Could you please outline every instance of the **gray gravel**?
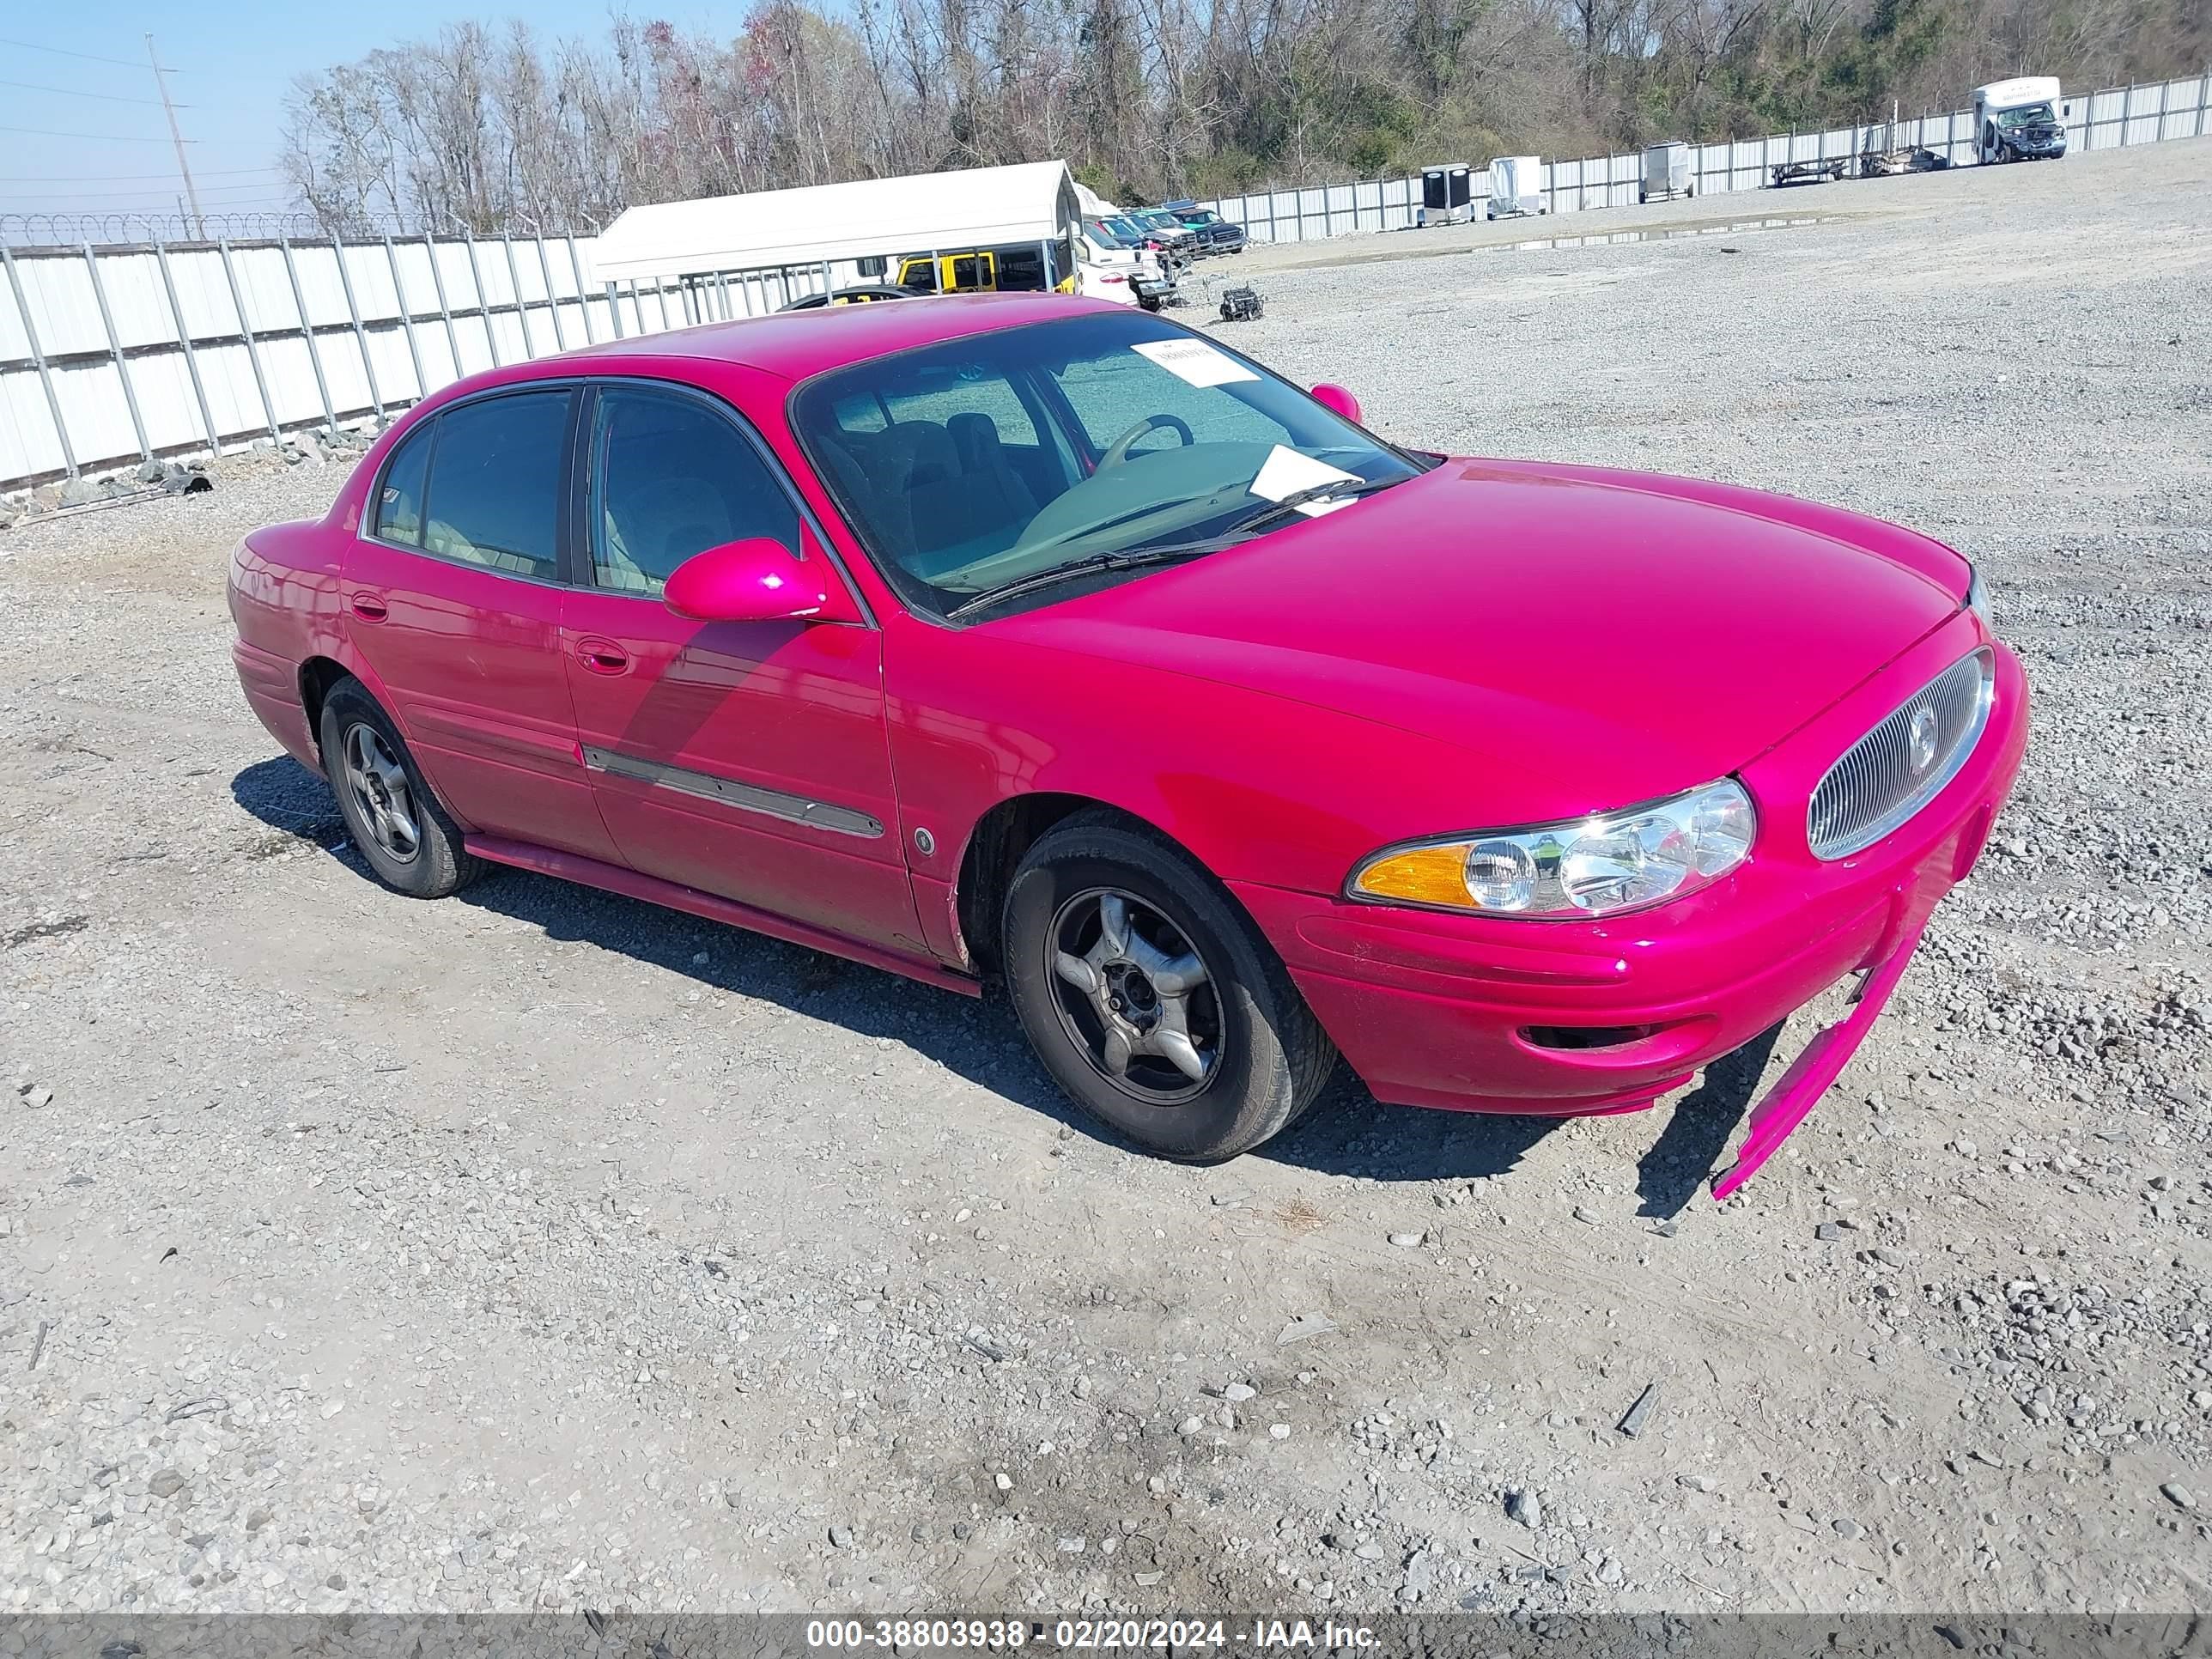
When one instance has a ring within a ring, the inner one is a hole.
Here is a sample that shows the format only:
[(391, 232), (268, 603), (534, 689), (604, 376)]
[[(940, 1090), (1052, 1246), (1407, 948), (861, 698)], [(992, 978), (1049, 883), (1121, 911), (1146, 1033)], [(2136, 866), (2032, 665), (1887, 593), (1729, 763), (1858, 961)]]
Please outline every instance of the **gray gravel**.
[[(217, 493), (128, 506), (0, 535), (0, 1609), (1194, 1607), (1639, 1609), (2180, 1609), (2203, 1605), (2212, 1469), (2212, 1274), (2207, 1272), (2208, 694), (2212, 692), (2211, 143), (2197, 142), (1978, 173), (1818, 187), (1779, 200), (1820, 224), (1595, 248), (1463, 252), (1468, 232), (1253, 257), (1270, 309), (1233, 338), (1292, 374), (1355, 384), (1377, 429), (1420, 445), (1674, 469), (1797, 491), (1913, 523), (1981, 559), (2038, 698), (2029, 767), (1981, 872), (1947, 904), (1879, 1031), (1788, 1152), (1724, 1210), (1703, 1198), (1761, 1055), (1652, 1114), (1555, 1125), (1382, 1109), (1354, 1091), (1266, 1152), (1211, 1170), (1143, 1161), (1068, 1121), (1005, 1011), (595, 893), (512, 873), (435, 906), (383, 893), (346, 851), (328, 790), (279, 756), (237, 696), (220, 583), (229, 543), (255, 522), (319, 510), (338, 469), (251, 458), (216, 468)], [(1702, 204), (1606, 217), (1603, 229), (1712, 218)]]

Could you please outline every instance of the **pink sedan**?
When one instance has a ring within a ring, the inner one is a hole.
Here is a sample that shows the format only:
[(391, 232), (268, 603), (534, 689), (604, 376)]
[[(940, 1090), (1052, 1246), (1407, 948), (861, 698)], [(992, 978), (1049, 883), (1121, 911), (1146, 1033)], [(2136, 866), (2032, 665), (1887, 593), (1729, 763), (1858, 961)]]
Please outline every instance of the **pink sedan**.
[(1150, 1149), (1183, 1159), (1231, 1157), (1296, 1121), (1342, 1056), (1384, 1103), (1555, 1115), (1641, 1109), (1849, 975), (1858, 994), (1758, 1106), (1722, 1197), (1758, 1166), (1833, 1080), (1894, 986), (1939, 898), (1972, 867), (2023, 756), (2027, 696), (1966, 558), (1922, 535), (1830, 507), (1680, 478), (1413, 453), (1369, 434), (1340, 388), (1302, 391), (1214, 340), (1127, 307), (1007, 295), (793, 313), (617, 343), (473, 377), (425, 401), (376, 444), (321, 522), (271, 526), (238, 547), (229, 589), (245, 695), (284, 748), (329, 777), (363, 857), (393, 889), (437, 898), (497, 862), (631, 895), (975, 994), (1000, 981), (1042, 1063), (1079, 1104)]

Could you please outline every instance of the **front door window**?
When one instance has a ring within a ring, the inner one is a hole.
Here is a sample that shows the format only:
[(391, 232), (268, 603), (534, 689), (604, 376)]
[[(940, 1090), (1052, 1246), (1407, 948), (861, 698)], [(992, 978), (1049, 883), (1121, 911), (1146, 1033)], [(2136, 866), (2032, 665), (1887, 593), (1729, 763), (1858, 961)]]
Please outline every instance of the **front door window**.
[(590, 447), (594, 463), (591, 514), (592, 580), (599, 587), (659, 597), (676, 567), (707, 548), (756, 537), (775, 540), (798, 557), (798, 513), (750, 443), (726, 420), (693, 400), (658, 392), (626, 389), (605, 390), (597, 399)]

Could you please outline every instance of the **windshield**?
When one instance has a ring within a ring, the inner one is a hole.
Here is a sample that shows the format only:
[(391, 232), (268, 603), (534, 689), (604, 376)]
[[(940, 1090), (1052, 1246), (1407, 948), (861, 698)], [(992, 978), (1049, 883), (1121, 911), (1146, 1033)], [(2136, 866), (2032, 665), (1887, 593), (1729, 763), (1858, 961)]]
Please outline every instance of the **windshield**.
[(1086, 229), (1093, 239), (1107, 247), (1127, 248), (1136, 246), (1139, 240), (1132, 228), (1117, 225), (1117, 222), (1107, 220), (1086, 222)]
[[(805, 383), (793, 399), (793, 427), (890, 583), (915, 610), (941, 617), (1010, 584), (1044, 577), (1046, 584), (981, 611), (986, 617), (1068, 597), (1117, 577), (1113, 560), (1192, 556), (1335, 508), (1363, 490), (1403, 482), (1419, 468), (1276, 376), (1183, 329), (1139, 312), (1116, 310), (962, 338), (834, 370)], [(1279, 511), (1273, 505), (1295, 494), (1321, 497)]]
[(2051, 107), (2047, 102), (1999, 112), (1996, 118), (1999, 126), (2005, 129), (2013, 129), (2026, 125), (2051, 125), (2055, 121)]

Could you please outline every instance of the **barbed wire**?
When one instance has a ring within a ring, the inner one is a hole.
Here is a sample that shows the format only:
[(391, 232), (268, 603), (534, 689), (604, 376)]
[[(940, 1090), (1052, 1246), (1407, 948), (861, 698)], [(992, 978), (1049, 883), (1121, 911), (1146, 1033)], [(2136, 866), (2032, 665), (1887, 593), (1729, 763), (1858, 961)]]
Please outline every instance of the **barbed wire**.
[(264, 211), (210, 213), (199, 216), (118, 211), (112, 212), (0, 214), (0, 240), (16, 245), (203, 241), (314, 236), (320, 234), (319, 222), (313, 214)]
[[(260, 210), (189, 214), (128, 211), (63, 213), (0, 213), (0, 243), (18, 246), (204, 242), (231, 240), (374, 240), (386, 237), (460, 237), (468, 228), (459, 222), (433, 224), (401, 216), (377, 215), (331, 225), (313, 212)], [(568, 231), (557, 217), (543, 221), (534, 215), (518, 211), (512, 218), (512, 232), (522, 235), (592, 234), (589, 226)], [(480, 236), (496, 237), (496, 231), (478, 231)]]

